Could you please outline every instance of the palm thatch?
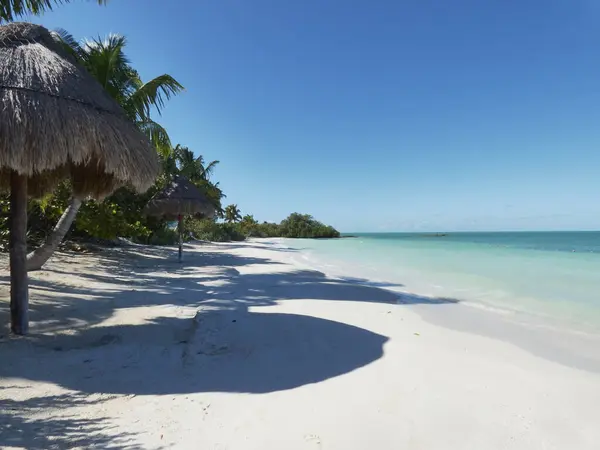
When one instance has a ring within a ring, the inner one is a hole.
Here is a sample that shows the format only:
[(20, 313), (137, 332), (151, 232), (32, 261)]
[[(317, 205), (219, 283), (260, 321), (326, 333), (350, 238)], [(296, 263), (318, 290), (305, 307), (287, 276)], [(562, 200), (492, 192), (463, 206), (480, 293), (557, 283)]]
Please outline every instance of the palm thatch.
[(183, 176), (175, 176), (173, 180), (168, 184), (166, 188), (156, 194), (149, 202), (146, 208), (146, 214), (156, 216), (163, 216), (172, 219), (185, 215), (200, 215), (210, 218), (214, 217), (215, 213), (215, 207), (211, 202), (196, 186)]
[(0, 112), (0, 187), (8, 188), (11, 170), (28, 177), (29, 195), (41, 195), (54, 187), (57, 182), (68, 176), (72, 177), (74, 193), (80, 196), (104, 197), (118, 187), (128, 183), (139, 191), (144, 191), (152, 184), (160, 168), (156, 152), (148, 140), (125, 115), (121, 108), (86, 70), (77, 64), (53, 34), (43, 27), (27, 23), (12, 23), (0, 27), (0, 98), (2, 105)]

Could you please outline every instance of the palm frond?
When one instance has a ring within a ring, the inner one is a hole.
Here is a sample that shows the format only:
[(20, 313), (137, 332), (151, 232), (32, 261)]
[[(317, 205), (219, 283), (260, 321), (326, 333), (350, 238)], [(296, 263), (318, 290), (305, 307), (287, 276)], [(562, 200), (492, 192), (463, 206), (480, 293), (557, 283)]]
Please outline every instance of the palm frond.
[(195, 166), (195, 160), (193, 152), (187, 147), (182, 146), (178, 144), (176, 147), (176, 157), (179, 163), (182, 167), (186, 167)]
[(214, 165), (208, 169), (208, 173), (204, 165), (204, 160), (201, 155), (197, 157), (193, 154), (195, 153), (187, 147), (177, 145), (174, 150), (179, 168), (180, 174), (183, 175), (191, 181), (197, 183), (204, 181), (208, 181), (207, 177), (213, 169)]
[(62, 28), (56, 28), (51, 33), (56, 40), (61, 43), (66, 51), (74, 57), (77, 61), (81, 62), (84, 57), (83, 49), (79, 42), (75, 39), (73, 35), (66, 30)]
[(201, 175), (202, 177), (203, 178), (208, 180), (212, 174), (212, 173), (214, 169), (220, 162), (219, 160), (216, 160), (211, 162), (206, 166), (204, 168)]
[(131, 84), (131, 78), (135, 76), (136, 72), (131, 69), (130, 63), (123, 50), (127, 42), (124, 36), (116, 34), (109, 34), (105, 39), (101, 38), (86, 40), (82, 46), (84, 56), (83, 63), (87, 70), (94, 76), (113, 98), (120, 102), (119, 97), (122, 93), (124, 85)]
[[(64, 3), (68, 3), (72, 0), (0, 0), (0, 22), (4, 21), (9, 22), (30, 13), (34, 15), (39, 15), (47, 11), (51, 11), (54, 5), (59, 5)], [(94, 0), (100, 5), (105, 5), (109, 0)]]
[(54, 197), (54, 192), (50, 192), (45, 195), (39, 199), (35, 201), (38, 205), (40, 209), (43, 213), (45, 213), (47, 208), (50, 204), (52, 200)]
[(170, 179), (172, 176), (180, 174), (178, 170), (176, 160), (172, 152), (166, 156), (162, 155), (163, 171), (166, 176)]
[(142, 121), (137, 121), (136, 123), (138, 127), (150, 140), (159, 154), (165, 158), (168, 158), (172, 153), (171, 141), (167, 132), (161, 125), (149, 119)]
[(149, 81), (138, 87), (127, 100), (131, 108), (137, 112), (139, 118), (146, 118), (150, 116), (151, 107), (155, 108), (160, 115), (166, 100), (170, 99), (170, 97), (184, 90), (184, 87), (174, 78), (168, 74), (164, 74)]

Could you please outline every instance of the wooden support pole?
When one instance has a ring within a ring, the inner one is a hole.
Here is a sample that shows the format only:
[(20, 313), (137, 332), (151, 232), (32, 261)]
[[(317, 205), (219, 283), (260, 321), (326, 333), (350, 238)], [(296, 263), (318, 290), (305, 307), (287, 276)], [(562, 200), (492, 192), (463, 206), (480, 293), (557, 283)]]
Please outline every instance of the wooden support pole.
[(183, 244), (182, 234), (183, 232), (183, 225), (182, 214), (178, 215), (178, 220), (179, 240), (179, 260), (180, 264), (182, 262)]
[(11, 316), (11, 332), (22, 336), (28, 333), (28, 282), (26, 262), (27, 248), (26, 236), (27, 230), (27, 177), (14, 171), (11, 174), (10, 215), (10, 234), (9, 238), (10, 258), (11, 292), (10, 306)]

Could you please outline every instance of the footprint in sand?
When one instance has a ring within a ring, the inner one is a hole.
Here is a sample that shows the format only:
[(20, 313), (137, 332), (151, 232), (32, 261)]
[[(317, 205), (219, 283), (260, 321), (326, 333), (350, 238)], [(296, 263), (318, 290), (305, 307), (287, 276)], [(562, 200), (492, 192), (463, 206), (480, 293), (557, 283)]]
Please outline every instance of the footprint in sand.
[(305, 441), (313, 443), (316, 445), (316, 448), (321, 449), (323, 448), (320, 436), (312, 434), (308, 434), (304, 436)]

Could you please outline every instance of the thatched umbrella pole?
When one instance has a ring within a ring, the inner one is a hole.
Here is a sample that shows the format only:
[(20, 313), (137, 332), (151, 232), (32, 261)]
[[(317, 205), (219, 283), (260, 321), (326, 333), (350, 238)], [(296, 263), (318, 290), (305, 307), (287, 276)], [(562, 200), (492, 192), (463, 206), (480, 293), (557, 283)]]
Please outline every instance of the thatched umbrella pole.
[(182, 262), (183, 248), (183, 236), (182, 238), (183, 230), (183, 217), (180, 213), (178, 216), (178, 222), (179, 242), (178, 259), (180, 263)]
[(13, 170), (10, 179), (11, 186), (10, 201), (10, 228), (9, 233), (11, 288), (10, 308), (11, 314), (11, 331), (16, 334), (26, 334), (28, 330), (28, 281), (26, 264), (27, 246), (26, 238), (27, 224), (27, 186), (28, 180), (26, 175), (22, 175)]

